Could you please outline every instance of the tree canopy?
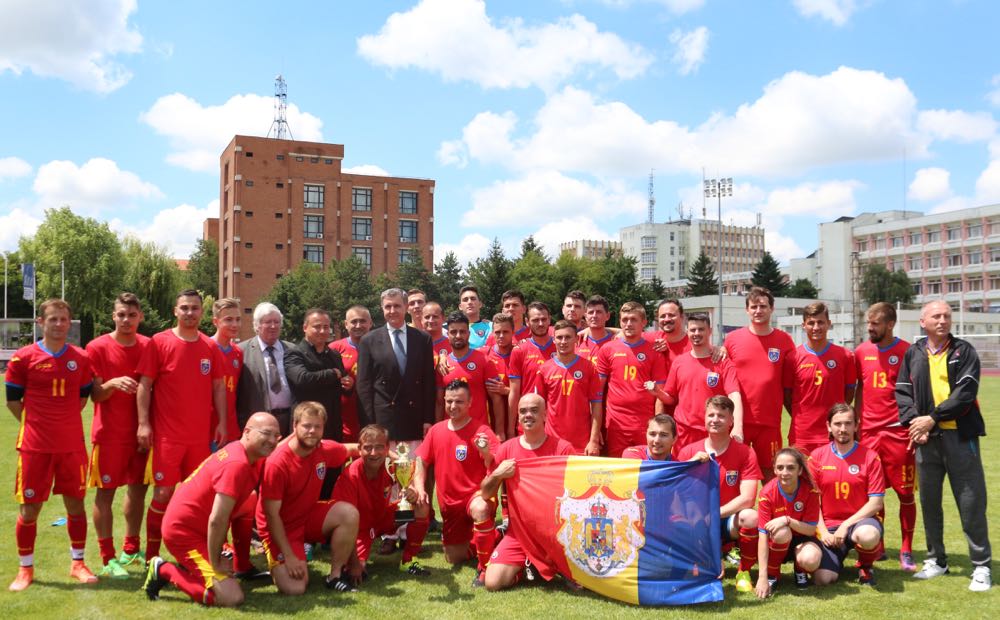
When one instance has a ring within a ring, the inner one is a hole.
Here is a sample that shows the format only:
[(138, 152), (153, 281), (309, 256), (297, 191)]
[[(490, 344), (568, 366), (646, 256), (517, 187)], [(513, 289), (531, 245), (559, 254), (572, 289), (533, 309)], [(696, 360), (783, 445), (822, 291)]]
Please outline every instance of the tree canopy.
[(891, 272), (881, 263), (871, 263), (865, 266), (860, 285), (861, 296), (868, 305), (879, 302), (886, 302), (892, 304), (899, 302), (904, 303), (912, 302), (914, 294), (912, 283), (904, 271)]
[(780, 266), (774, 257), (769, 252), (765, 251), (761, 259), (757, 264), (751, 275), (751, 285), (768, 289), (775, 297), (782, 297), (786, 296), (788, 286), (785, 282), (780, 270)]

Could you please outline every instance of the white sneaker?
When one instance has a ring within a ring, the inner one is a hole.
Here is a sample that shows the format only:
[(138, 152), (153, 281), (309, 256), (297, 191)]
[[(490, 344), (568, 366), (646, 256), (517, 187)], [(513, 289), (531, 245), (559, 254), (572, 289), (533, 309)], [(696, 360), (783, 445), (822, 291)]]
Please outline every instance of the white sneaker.
[(948, 567), (939, 565), (933, 558), (924, 560), (922, 569), (918, 572), (914, 574), (914, 578), (925, 580), (934, 578), (948, 573), (949, 571)]
[(969, 586), (969, 590), (975, 592), (984, 592), (989, 590), (992, 584), (991, 577), (991, 569), (986, 566), (979, 566), (974, 569), (971, 578), (971, 582)]

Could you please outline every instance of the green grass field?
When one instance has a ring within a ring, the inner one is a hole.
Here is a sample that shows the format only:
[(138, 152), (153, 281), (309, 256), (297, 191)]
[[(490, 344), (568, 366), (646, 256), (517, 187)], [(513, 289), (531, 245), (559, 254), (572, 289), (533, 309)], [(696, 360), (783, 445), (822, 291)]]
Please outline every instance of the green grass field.
[[(1000, 587), (982, 595), (967, 592), (969, 566), (966, 546), (953, 502), (946, 491), (946, 535), (952, 574), (927, 582), (918, 582), (898, 569), (899, 528), (894, 494), (887, 494), (887, 544), (890, 560), (878, 564), (878, 586), (873, 590), (853, 584), (854, 570), (846, 569), (843, 583), (828, 588), (797, 591), (789, 583), (774, 598), (761, 602), (732, 588), (733, 568), (727, 569), (724, 603), (678, 608), (635, 608), (585, 592), (571, 592), (558, 582), (520, 587), (498, 595), (470, 588), (475, 569), (471, 564), (456, 570), (446, 566), (437, 535), (430, 534), (421, 560), (434, 571), (428, 579), (403, 576), (396, 571), (398, 556), (376, 557), (363, 591), (352, 595), (335, 595), (322, 588), (322, 578), (327, 570), (325, 553), (311, 563), (311, 588), (305, 596), (294, 598), (280, 596), (268, 581), (250, 583), (246, 603), (240, 611), (201, 608), (169, 586), (159, 602), (149, 602), (140, 590), (142, 576), (136, 571), (129, 580), (103, 582), (90, 588), (72, 584), (68, 578), (68, 540), (64, 527), (48, 526), (63, 513), (60, 497), (49, 501), (40, 517), (36, 553), (36, 582), (26, 592), (15, 595), (5, 589), (16, 573), (17, 559), (13, 533), (17, 510), (12, 491), (16, 465), (16, 422), (4, 407), (0, 425), (0, 446), (7, 446), (0, 457), (0, 467), (7, 490), (0, 501), (0, 531), (7, 532), (0, 547), (0, 607), (5, 617), (121, 618), (170, 617), (244, 617), (247, 612), (262, 618), (336, 613), (356, 617), (444, 618), (477, 617), (592, 617), (596, 618), (667, 617), (697, 617), (724, 613), (736, 618), (960, 617), (965, 618), (997, 617), (996, 606), (1000, 604)], [(988, 489), (993, 498), (988, 515), (995, 534), (999, 522), (1000, 476), (1000, 430), (994, 417), (1000, 410), (1000, 377), (984, 377), (980, 399), (991, 435), (982, 442)], [(101, 565), (92, 526), (88, 533), (87, 562), (95, 570)], [(915, 547), (918, 565), (923, 556), (923, 529), (918, 516)], [(116, 544), (120, 546), (122, 517), (116, 514)], [(257, 556), (254, 563), (264, 566), (264, 558)], [(88, 424), (92, 412), (89, 406), (85, 413)]]

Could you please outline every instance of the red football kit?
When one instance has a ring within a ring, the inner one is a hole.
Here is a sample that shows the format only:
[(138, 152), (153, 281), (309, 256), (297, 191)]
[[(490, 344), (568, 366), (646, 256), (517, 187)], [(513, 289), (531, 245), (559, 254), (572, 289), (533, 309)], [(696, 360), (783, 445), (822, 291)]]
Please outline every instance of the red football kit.
[(245, 449), (240, 442), (231, 442), (208, 457), (176, 490), (163, 516), (162, 531), (164, 542), (176, 561), (190, 572), (204, 580), (206, 588), (212, 588), (214, 581), (223, 578), (215, 572), (211, 564), (207, 543), (208, 525), (216, 494), (221, 494), (234, 498), (236, 507), (241, 507), (248, 499), (258, 483), (263, 459), (254, 464), (249, 463)]
[[(95, 404), (91, 436), (93, 446), (90, 465), (89, 486), (100, 488), (115, 488), (128, 484), (142, 484), (149, 453), (139, 451), (136, 436), (138, 420), (136, 395), (114, 390), (108, 399)], [(150, 339), (140, 334), (135, 334), (136, 342), (130, 346), (121, 345), (108, 333), (89, 342), (86, 349), (95, 376), (104, 381), (127, 375), (138, 381), (140, 377), (137, 371), (139, 362)]]
[(763, 526), (774, 518), (787, 516), (810, 525), (817, 525), (820, 511), (820, 493), (811, 487), (805, 479), (800, 478), (799, 485), (793, 494), (787, 496), (781, 488), (778, 479), (774, 478), (765, 484), (758, 497), (758, 530), (763, 536), (768, 536), (767, 531)]
[(674, 411), (674, 417), (677, 424), (677, 437), (674, 445), (677, 449), (707, 437), (705, 426), (705, 402), (713, 396), (731, 394), (740, 390), (735, 368), (729, 360), (713, 362), (711, 357), (697, 358), (689, 352), (677, 357), (670, 366), (664, 391), (677, 399)]
[(507, 369), (509, 378), (520, 380), (520, 392), (522, 396), (536, 391), (537, 374), (536, 370), (555, 354), (554, 340), (550, 337), (544, 345), (540, 345), (532, 338), (523, 339), (512, 351)]
[(606, 450), (609, 455), (620, 454), (627, 447), (644, 442), (648, 421), (655, 413), (656, 397), (645, 388), (646, 381), (652, 381), (662, 386), (666, 380), (666, 371), (664, 357), (655, 351), (652, 344), (642, 339), (632, 345), (617, 338), (602, 347), (598, 355), (597, 371), (606, 384), (606, 410), (604, 424), (606, 431)]
[(539, 369), (538, 392), (545, 400), (547, 412), (545, 428), (546, 433), (565, 440), (573, 446), (577, 453), (582, 453), (590, 440), (591, 426), (591, 405), (596, 402), (601, 403), (603, 396), (603, 383), (593, 365), (587, 358), (578, 355), (566, 366), (556, 357), (551, 358)]
[(806, 345), (800, 345), (796, 350), (796, 361), (795, 382), (792, 395), (792, 419), (788, 436), (789, 444), (799, 446), (806, 455), (818, 447), (829, 443), (829, 432), (827, 428), (827, 415), (833, 404), (844, 402), (846, 388), (856, 386), (856, 370), (852, 354), (845, 348), (830, 342), (820, 351), (814, 351)]
[(666, 339), (666, 334), (659, 330), (643, 331), (643, 339), (653, 344), (658, 339), (663, 339), (666, 343), (667, 347), (662, 353), (668, 373), (673, 363), (677, 358), (693, 349), (689, 338), (686, 333), (680, 340), (672, 342)]
[[(242, 436), (242, 431), (239, 427), (236, 411), (236, 391), (243, 364), (243, 351), (237, 346), (232, 344), (227, 347), (218, 345), (223, 357), (224, 382), (226, 387), (227, 424), (227, 434), (226, 443), (237, 440)], [(210, 428), (213, 435), (218, 423), (217, 415), (213, 407)]]
[[(571, 456), (577, 453), (573, 445), (560, 438), (548, 435), (542, 445), (533, 450), (523, 447), (520, 442), (521, 437), (517, 437), (507, 440), (497, 449), (492, 469), (504, 460), (511, 459), (518, 461), (530, 458), (556, 456)], [(498, 544), (490, 557), (490, 563), (524, 566), (527, 557), (518, 539), (519, 523), (515, 520), (511, 520), (509, 531)], [(518, 482), (518, 475), (502, 481), (508, 494), (517, 488)]]
[(468, 515), (467, 507), (473, 496), (478, 493), (481, 484), (487, 473), (487, 468), (475, 444), (475, 438), (482, 434), (488, 439), (490, 452), (494, 454), (499, 446), (499, 440), (490, 427), (470, 419), (464, 426), (456, 431), (449, 428), (450, 420), (441, 421), (432, 426), (417, 449), (417, 455), (426, 465), (435, 467), (436, 492), (443, 519), (442, 540), (445, 545), (461, 544), (472, 540), (472, 519)]
[[(763, 481), (763, 476), (754, 452), (751, 448), (742, 443), (731, 440), (728, 447), (720, 454), (716, 453), (715, 458), (719, 466), (720, 486), (720, 508), (740, 496), (740, 485), (744, 480)], [(700, 440), (681, 448), (676, 460), (681, 461), (689, 460), (699, 452), (708, 452), (704, 440)]]
[(357, 557), (363, 561), (368, 561), (373, 541), (377, 536), (395, 532), (395, 512), (397, 504), (392, 497), (393, 478), (384, 467), (380, 467), (374, 479), (370, 479), (365, 475), (364, 460), (359, 458), (346, 467), (338, 478), (331, 497), (332, 502), (344, 501), (356, 507), (360, 516), (356, 546)]
[(435, 364), (437, 364), (440, 359), (451, 353), (453, 349), (447, 336), (445, 335), (432, 342), (432, 352), (433, 350)]
[(775, 329), (767, 336), (758, 336), (751, 332), (747, 326), (728, 333), (724, 343), (728, 353), (728, 358), (735, 367), (739, 379), (744, 418), (744, 441), (754, 449), (759, 464), (769, 469), (776, 453), (782, 447), (781, 428), (781, 414), (784, 398), (784, 390), (793, 388), (795, 373), (795, 346), (790, 336), (781, 330)]
[(322, 525), (331, 504), (318, 501), (324, 480), (329, 471), (341, 467), (347, 459), (347, 449), (341, 444), (332, 440), (322, 440), (317, 448), (305, 457), (301, 457), (292, 450), (287, 442), (281, 443), (267, 459), (261, 481), (255, 516), (258, 530), (270, 567), (284, 562), (281, 550), (271, 538), (264, 504), (265, 500), (280, 500), (282, 504), (279, 512), (286, 536), (298, 559), (305, 560), (304, 542), (322, 542)]
[(490, 379), (500, 380), (499, 372), (494, 364), (483, 351), (469, 349), (461, 359), (457, 358), (450, 352), (446, 354), (450, 371), (445, 375), (435, 372), (439, 390), (443, 392), (444, 388), (453, 380), (459, 380), (469, 385), (471, 397), (470, 408), (470, 416), (475, 423), (490, 425), (489, 412), (489, 399), (486, 387), (486, 381)]
[(511, 355), (513, 350), (505, 355), (500, 352), (494, 344), (488, 349), (487, 354), (488, 358), (496, 367), (498, 373), (505, 386), (509, 387), (510, 383), (508, 373), (508, 369)]
[(16, 446), (18, 453), (18, 474), (15, 480), (15, 494), (18, 504), (46, 502), (50, 492), (76, 498), (85, 497), (87, 461), (81, 413), (81, 398), (87, 398), (93, 377), (89, 359), (81, 348), (67, 344), (59, 352), (49, 352), (40, 341), (16, 351), (8, 363), (5, 378), (6, 385), (23, 389), (21, 420)]
[[(357, 400), (356, 391), (352, 386), (352, 390), (342, 390), (341, 397), (341, 412), (343, 440), (348, 443), (356, 442), (360, 428), (357, 413)], [(341, 355), (344, 367), (356, 382), (357, 376), (357, 366), (358, 352), (356, 344), (351, 341), (350, 336), (330, 343), (329, 348), (338, 351)]]
[(885, 485), (884, 474), (877, 455), (872, 451), (857, 443), (846, 454), (838, 454), (834, 443), (829, 443), (812, 451), (809, 463), (817, 485), (821, 493), (821, 510), (826, 528), (832, 532), (842, 523), (860, 510), (867, 502), (870, 497), (882, 497), (885, 493)]
[(577, 344), (575, 350), (576, 354), (596, 365), (599, 352), (602, 347), (614, 338), (614, 334), (608, 332), (603, 339), (596, 340), (589, 336), (582, 342)]
[[(532, 334), (526, 323), (519, 329), (514, 331), (512, 335), (512, 342), (515, 347), (522, 341), (532, 339)], [(493, 348), (496, 344), (495, 335), (491, 332), (486, 342), (486, 348)], [(550, 326), (549, 331), (549, 336), (553, 336), (553, 330)]]

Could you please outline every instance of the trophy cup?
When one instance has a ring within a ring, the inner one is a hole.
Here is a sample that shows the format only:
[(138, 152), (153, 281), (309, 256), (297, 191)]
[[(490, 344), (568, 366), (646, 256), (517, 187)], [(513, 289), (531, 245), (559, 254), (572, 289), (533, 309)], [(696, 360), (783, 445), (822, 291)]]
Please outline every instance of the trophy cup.
[(396, 447), (397, 457), (394, 461), (386, 457), (386, 468), (389, 474), (400, 485), (400, 499), (395, 516), (396, 523), (406, 523), (414, 520), (414, 512), (412, 504), (406, 499), (405, 492), (411, 481), (416, 467), (416, 462), (408, 457), (408, 445), (404, 442), (399, 442)]

